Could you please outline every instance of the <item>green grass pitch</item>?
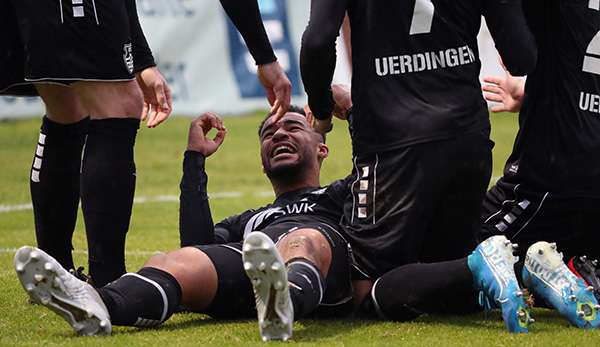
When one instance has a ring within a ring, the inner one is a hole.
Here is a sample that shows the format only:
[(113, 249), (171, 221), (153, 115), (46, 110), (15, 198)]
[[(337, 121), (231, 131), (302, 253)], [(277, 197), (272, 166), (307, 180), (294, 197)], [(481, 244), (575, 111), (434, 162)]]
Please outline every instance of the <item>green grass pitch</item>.
[[(36, 119), (0, 122), (0, 346), (28, 345), (53, 345), (152, 346), (255, 345), (260, 343), (256, 321), (219, 322), (198, 314), (177, 314), (160, 328), (147, 330), (117, 327), (110, 337), (77, 337), (64, 321), (47, 309), (27, 304), (27, 298), (14, 273), (12, 262), (15, 247), (35, 244), (31, 209), (5, 211), (9, 207), (30, 203), (28, 177), (40, 121)], [(537, 308), (533, 313), (537, 321), (528, 335), (512, 335), (506, 332), (498, 312), (462, 317), (424, 316), (411, 323), (373, 322), (353, 320), (315, 321), (309, 320), (296, 323), (292, 345), (360, 346), (364, 345), (487, 346), (593, 346), (600, 341), (600, 333), (573, 328), (554, 312)], [(178, 194), (182, 155), (186, 145), (188, 119), (174, 117), (156, 129), (141, 129), (136, 146), (137, 176), (137, 202), (134, 207), (127, 247), (127, 263), (129, 271), (136, 271), (153, 252), (173, 249), (178, 247), (178, 203), (174, 199)], [(213, 216), (216, 220), (268, 202), (272, 199), (268, 182), (261, 171), (256, 130), (262, 115), (258, 113), (250, 116), (225, 118), (229, 132), (223, 148), (207, 161)], [(332, 154), (323, 166), (322, 185), (347, 174), (350, 169), (350, 145), (345, 124), (338, 121), (328, 141)], [(517, 124), (515, 115), (493, 115), (494, 177), (500, 176), (504, 161), (510, 152)], [(86, 265), (86, 243), (80, 214), (74, 240), (76, 263)]]

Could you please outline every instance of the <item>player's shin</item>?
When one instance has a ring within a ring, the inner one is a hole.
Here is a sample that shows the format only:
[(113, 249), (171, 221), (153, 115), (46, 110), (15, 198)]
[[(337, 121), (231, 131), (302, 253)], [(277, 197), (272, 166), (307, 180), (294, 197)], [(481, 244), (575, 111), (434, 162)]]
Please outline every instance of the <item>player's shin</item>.
[(420, 263), (404, 265), (386, 273), (375, 282), (370, 294), (363, 302), (360, 309), (362, 314), (383, 319), (390, 319), (398, 321), (406, 321), (414, 319), (423, 313), (447, 313), (456, 314), (473, 312), (477, 311), (476, 298), (476, 293), (472, 286), (472, 277), (467, 264), (467, 258), (457, 260), (428, 264)]
[(50, 254), (65, 268), (70, 269), (74, 267), (71, 253), (72, 247), (71, 239), (75, 226), (79, 200), (81, 155), (87, 132), (89, 122), (88, 118), (72, 124), (59, 124), (44, 116), (32, 166), (30, 178), (30, 186), (38, 247)]
[(168, 319), (180, 305), (182, 293), (180, 285), (172, 275), (159, 269), (146, 267), (135, 273), (128, 273), (103, 288), (97, 289), (107, 308), (113, 325), (148, 327), (157, 326)]
[(295, 320), (303, 317), (314, 311), (320, 303), (324, 295), (326, 281), (316, 265), (306, 258), (293, 258), (287, 262), (289, 288), (290, 296), (294, 309), (294, 316)]
[(104, 285), (117, 278), (125, 272), (124, 250), (126, 234), (129, 226), (134, 195), (136, 176), (133, 150), (137, 131), (139, 127), (139, 120), (130, 118), (111, 118), (91, 121), (83, 160), (81, 182), (81, 190), (82, 206), (85, 222), (88, 241), (90, 274), (94, 283), (99, 287)]

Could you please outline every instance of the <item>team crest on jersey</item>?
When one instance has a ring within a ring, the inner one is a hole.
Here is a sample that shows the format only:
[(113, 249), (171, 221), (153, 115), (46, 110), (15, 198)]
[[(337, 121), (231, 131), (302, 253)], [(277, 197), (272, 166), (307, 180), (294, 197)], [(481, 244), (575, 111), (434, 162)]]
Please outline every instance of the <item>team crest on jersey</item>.
[(124, 55), (123, 53), (123, 56), (124, 62), (127, 69), (130, 74), (133, 73), (134, 68), (134, 64), (132, 50), (132, 43), (128, 43), (123, 46)]

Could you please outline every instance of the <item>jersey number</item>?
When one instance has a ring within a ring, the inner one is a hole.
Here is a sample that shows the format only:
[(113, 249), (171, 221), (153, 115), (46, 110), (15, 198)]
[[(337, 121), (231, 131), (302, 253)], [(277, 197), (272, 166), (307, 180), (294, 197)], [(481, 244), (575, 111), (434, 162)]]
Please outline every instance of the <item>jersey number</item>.
[(433, 2), (430, 0), (415, 0), (415, 7), (410, 29), (410, 35), (430, 33), (435, 10)]
[[(591, 41), (587, 48), (586, 53), (584, 57), (583, 67), (583, 71), (594, 74), (600, 75), (600, 32), (598, 32)], [(589, 0), (589, 8), (595, 10), (600, 11), (600, 0)]]

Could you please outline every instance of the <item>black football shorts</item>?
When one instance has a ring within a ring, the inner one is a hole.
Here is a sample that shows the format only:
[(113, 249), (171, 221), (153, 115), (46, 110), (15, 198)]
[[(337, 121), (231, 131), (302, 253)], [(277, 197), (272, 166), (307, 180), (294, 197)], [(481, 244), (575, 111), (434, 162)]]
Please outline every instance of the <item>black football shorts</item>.
[(450, 139), (413, 145), (376, 154), (354, 157), (353, 179), (351, 183), (351, 193), (344, 204), (344, 216), (341, 223), (345, 238), (349, 240), (358, 266), (373, 280), (398, 266), (419, 262), (435, 262), (457, 259), (467, 255), (476, 247), (475, 234), (480, 228), (481, 203), (489, 183), (492, 162), (491, 149), (493, 145), (486, 130)]
[[(218, 289), (213, 301), (205, 313), (215, 318), (228, 319), (250, 318), (256, 316), (254, 296), (251, 283), (243, 268), (242, 255), (242, 242), (196, 246), (209, 257), (215, 266), (218, 277)], [(326, 289), (321, 304), (314, 313), (315, 317), (325, 318), (332, 317), (338, 317), (352, 313), (352, 287), (350, 277), (351, 270), (348, 244), (341, 236), (337, 230), (337, 225), (332, 226), (326, 223), (318, 222), (307, 222), (299, 220), (281, 223), (269, 226), (262, 231), (270, 237), (275, 242), (299, 228), (310, 228), (318, 230), (327, 238), (332, 248), (332, 262), (326, 279)]]
[[(530, 245), (539, 241), (556, 242), (559, 251), (563, 253), (565, 261), (574, 256), (587, 255), (596, 258), (600, 257), (600, 224), (598, 220), (600, 213), (600, 200), (588, 198), (573, 198), (559, 197), (551, 192), (536, 191), (524, 183), (508, 182), (502, 177), (488, 192), (484, 200), (482, 215), (483, 228), (478, 237), (480, 241), (497, 234), (504, 235), (519, 246), (516, 253), (524, 261), (526, 252)], [(557, 187), (557, 192), (562, 187)]]
[(55, 83), (67, 85), (75, 81), (125, 81), (134, 79), (133, 68), (132, 42), (127, 8), (124, 0), (2, 0), (0, 4), (0, 94), (27, 95), (36, 95), (30, 83)]

